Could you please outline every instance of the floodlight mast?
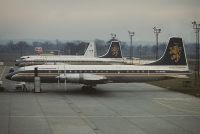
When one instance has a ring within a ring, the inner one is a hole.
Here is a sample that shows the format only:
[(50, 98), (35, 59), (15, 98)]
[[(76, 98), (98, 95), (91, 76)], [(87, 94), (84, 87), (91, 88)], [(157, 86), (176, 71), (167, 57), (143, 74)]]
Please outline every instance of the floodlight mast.
[(196, 57), (195, 72), (195, 78), (199, 77), (200, 75), (199, 69), (200, 65), (199, 60), (199, 36), (200, 24), (196, 24), (198, 23), (195, 21), (192, 22), (193, 26), (194, 31), (195, 29), (196, 37)]
[(134, 32), (128, 31), (130, 38), (130, 59), (132, 62), (133, 57), (132, 59), (133, 55), (133, 52), (132, 39), (135, 34)]
[(112, 33), (110, 34), (112, 39), (115, 40), (116, 38), (116, 34), (114, 33)]
[(154, 33), (156, 37), (156, 59), (158, 59), (158, 36), (161, 31), (161, 29), (157, 28), (155, 27), (157, 26), (153, 27)]

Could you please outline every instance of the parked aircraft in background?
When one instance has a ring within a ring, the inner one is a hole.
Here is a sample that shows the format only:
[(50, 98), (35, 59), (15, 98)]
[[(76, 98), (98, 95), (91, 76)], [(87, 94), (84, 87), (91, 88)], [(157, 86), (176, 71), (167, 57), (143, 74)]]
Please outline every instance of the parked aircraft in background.
[[(41, 78), (41, 82), (48, 83), (66, 82), (73, 83), (80, 83), (89, 86), (89, 87), (96, 86), (96, 84), (115, 83), (138, 82), (143, 82), (160, 80), (176, 78), (186, 78), (188, 74), (190, 74), (187, 62), (185, 51), (182, 40), (183, 39), (175, 37), (171, 38), (163, 56), (158, 60), (148, 64), (138, 65), (38, 65), (32, 66), (22, 67), (6, 76), (7, 79), (17, 81), (34, 82), (34, 75), (37, 74)], [(119, 58), (122, 57), (115, 51), (108, 51), (108, 53), (103, 56), (99, 59), (108, 57), (114, 55)], [(109, 50), (116, 49), (111, 46)]]
[(42, 55), (24, 56), (20, 58), (21, 59), (16, 61), (16, 66), (21, 66), (19, 67), (25, 66), (36, 65), (49, 64), (53, 65), (51, 64), (120, 64), (124, 63), (124, 59), (122, 58), (122, 54), (120, 45), (119, 41), (112, 41), (109, 48), (108, 52), (104, 55), (99, 57), (96, 57), (97, 53), (96, 50), (96, 46), (94, 42), (90, 42), (90, 43), (84, 55), (83, 56), (67, 55), (47, 55), (49, 56)]

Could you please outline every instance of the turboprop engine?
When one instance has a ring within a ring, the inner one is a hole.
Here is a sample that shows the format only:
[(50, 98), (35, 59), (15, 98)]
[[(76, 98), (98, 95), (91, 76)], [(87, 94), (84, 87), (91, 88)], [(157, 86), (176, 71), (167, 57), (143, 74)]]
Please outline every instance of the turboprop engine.
[(57, 77), (55, 77), (61, 81), (65, 81), (75, 83), (79, 83), (88, 84), (94, 82), (94, 81), (100, 83), (107, 83), (107, 79), (106, 77), (93, 74), (81, 73), (77, 73), (71, 74), (65, 73), (67, 74), (61, 74)]

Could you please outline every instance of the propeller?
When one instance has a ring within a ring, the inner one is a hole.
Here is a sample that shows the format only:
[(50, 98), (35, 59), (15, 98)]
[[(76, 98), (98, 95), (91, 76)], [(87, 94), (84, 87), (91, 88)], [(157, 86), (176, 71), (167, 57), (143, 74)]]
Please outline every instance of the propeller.
[[(60, 78), (58, 78), (58, 89), (60, 86)], [(59, 66), (58, 69), (58, 76), (60, 76)]]
[(64, 84), (65, 87), (66, 92), (67, 91), (66, 84), (66, 73), (65, 64), (64, 66), (64, 70), (65, 82), (64, 80), (65, 86)]

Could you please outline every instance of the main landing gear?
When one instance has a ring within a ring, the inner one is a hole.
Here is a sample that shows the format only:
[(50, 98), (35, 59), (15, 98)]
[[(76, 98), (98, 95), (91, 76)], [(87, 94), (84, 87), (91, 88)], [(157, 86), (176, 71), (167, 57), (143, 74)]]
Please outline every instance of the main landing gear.
[(95, 91), (96, 87), (95, 89), (96, 85), (84, 85), (82, 88), (83, 91)]

